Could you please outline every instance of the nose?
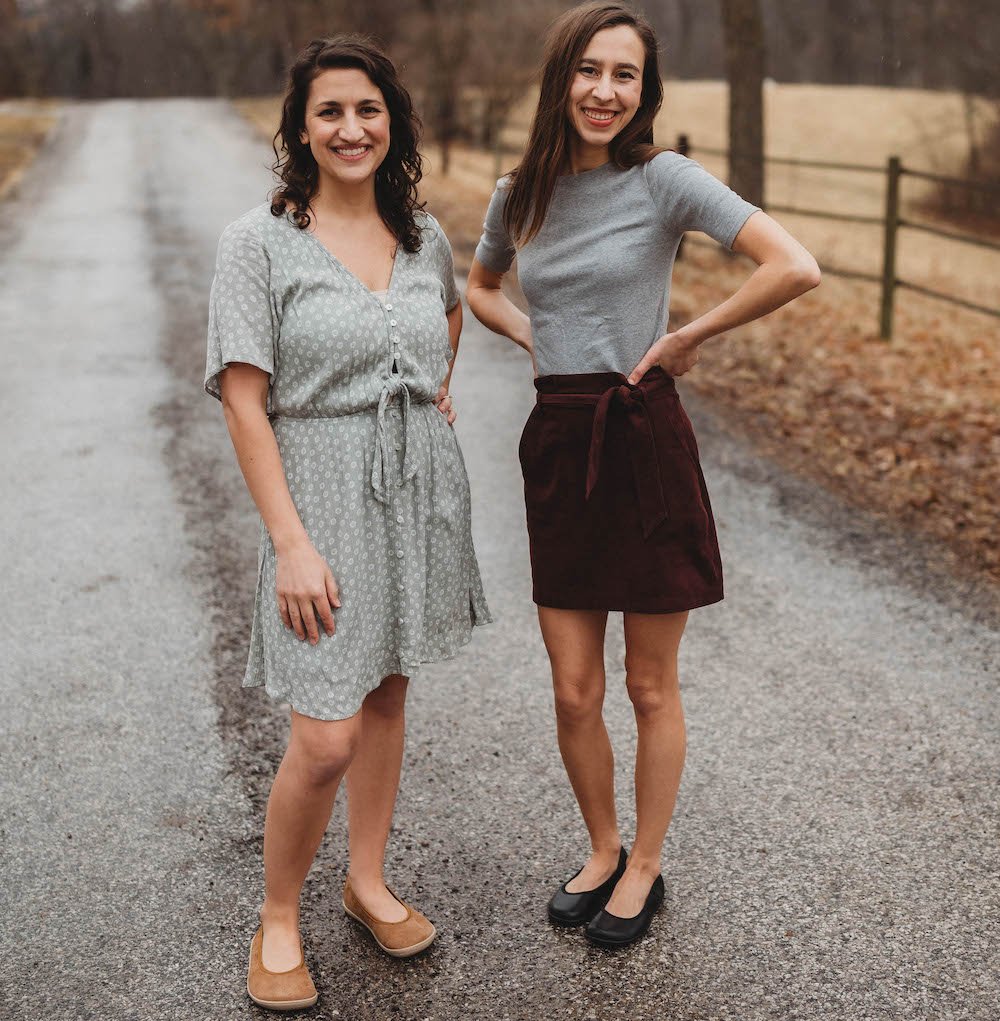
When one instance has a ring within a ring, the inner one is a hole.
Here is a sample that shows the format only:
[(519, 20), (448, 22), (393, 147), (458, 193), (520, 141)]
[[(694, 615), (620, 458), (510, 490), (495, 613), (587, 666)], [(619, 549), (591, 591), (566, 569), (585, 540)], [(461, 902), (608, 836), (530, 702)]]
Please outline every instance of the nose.
[(364, 127), (360, 120), (352, 113), (347, 113), (344, 117), (340, 127), (339, 134), (342, 139), (346, 142), (356, 142), (362, 139), (364, 135)]
[(611, 101), (614, 97), (614, 88), (610, 76), (602, 76), (598, 82), (594, 85), (593, 95), (596, 100), (603, 101)]

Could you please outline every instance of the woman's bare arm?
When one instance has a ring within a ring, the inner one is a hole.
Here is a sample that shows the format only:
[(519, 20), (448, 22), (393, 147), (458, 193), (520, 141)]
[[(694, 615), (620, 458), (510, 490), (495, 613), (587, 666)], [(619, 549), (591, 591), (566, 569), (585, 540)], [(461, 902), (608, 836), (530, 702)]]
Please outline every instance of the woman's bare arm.
[(268, 374), (255, 366), (244, 363), (233, 363), (220, 374), (220, 387), (225, 418), (244, 479), (274, 545), (277, 562), (278, 607), (284, 623), (302, 640), (307, 636), (314, 645), (318, 640), (317, 610), (328, 635), (334, 634), (335, 626), (331, 606), (340, 607), (339, 593), (330, 568), (313, 547), (292, 500), (283, 468), (276, 439), (266, 412)]
[(493, 331), (507, 337), (526, 350), (531, 356), (534, 364), (534, 352), (529, 317), (515, 306), (501, 291), (503, 275), (489, 270), (474, 258), (468, 278), (467, 297), (470, 308), (478, 320)]
[(448, 364), (447, 373), (439, 389), (435, 404), (442, 413), (446, 415), (449, 425), (453, 424), (457, 416), (452, 407), (452, 399), (450, 395), (450, 384), (457, 356), (463, 320), (463, 313), (461, 301), (445, 314), (448, 321), (449, 338), (452, 354)]
[(686, 325), (656, 341), (629, 376), (629, 381), (635, 383), (654, 365), (658, 364), (671, 375), (676, 376), (688, 371), (698, 360), (698, 347), (708, 339), (765, 315), (819, 284), (820, 272), (813, 256), (778, 223), (761, 210), (750, 215), (733, 244), (733, 251), (747, 255), (757, 263), (757, 268), (746, 281), (732, 296)]

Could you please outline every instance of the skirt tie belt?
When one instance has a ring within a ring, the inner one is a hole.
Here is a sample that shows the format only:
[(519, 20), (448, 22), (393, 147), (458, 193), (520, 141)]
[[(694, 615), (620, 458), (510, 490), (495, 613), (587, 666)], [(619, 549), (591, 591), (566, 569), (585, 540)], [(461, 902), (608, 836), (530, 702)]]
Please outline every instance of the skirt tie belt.
[(542, 393), (537, 394), (537, 403), (568, 406), (595, 405), (589, 452), (585, 497), (588, 501), (598, 481), (604, 453), (607, 419), (613, 408), (624, 413), (630, 459), (639, 507), (644, 540), (669, 517), (656, 449), (656, 441), (646, 397), (646, 389), (655, 388), (625, 381), (596, 394)]

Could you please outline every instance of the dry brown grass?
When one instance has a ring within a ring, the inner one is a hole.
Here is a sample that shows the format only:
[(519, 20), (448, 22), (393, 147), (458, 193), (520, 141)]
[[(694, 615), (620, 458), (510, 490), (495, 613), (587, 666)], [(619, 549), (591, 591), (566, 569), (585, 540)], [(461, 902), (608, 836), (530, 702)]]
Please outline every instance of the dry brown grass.
[(29, 100), (5, 100), (0, 103), (0, 199), (4, 198), (15, 186), (53, 126), (57, 117), (58, 104), (53, 101)]
[[(699, 366), (686, 378), (693, 387), (733, 409), (740, 424), (771, 454), (861, 504), (945, 541), (965, 566), (1000, 581), (1000, 542), (995, 521), (1000, 483), (1000, 333), (994, 320), (906, 292), (897, 297), (897, 340), (889, 346), (877, 338), (877, 288), (827, 274), (821, 287), (768, 317), (705, 345)], [(890, 154), (900, 154), (908, 165), (943, 173), (955, 173), (965, 157), (957, 97), (907, 90), (781, 85), (768, 89), (768, 149), (774, 154), (880, 164)], [(441, 178), (431, 149), (421, 194), (451, 237), (460, 270), (468, 267), (494, 180), (494, 161), (488, 153), (458, 149), (448, 178)], [(912, 233), (903, 238), (899, 273), (986, 304), (1000, 304), (997, 256)], [(736, 289), (753, 266), (694, 239), (676, 267), (672, 289), (674, 326), (701, 313)], [(846, 211), (880, 213), (882, 181), (861, 176), (802, 174), (770, 177), (770, 201)], [(685, 130), (707, 147), (725, 145), (725, 85), (713, 82), (669, 82), (658, 138), (664, 141)], [(822, 260), (876, 272), (880, 253), (877, 229), (777, 217)], [(238, 105), (269, 136), (276, 121), (277, 103), (257, 100)], [(706, 167), (724, 178), (724, 167), (705, 158)]]

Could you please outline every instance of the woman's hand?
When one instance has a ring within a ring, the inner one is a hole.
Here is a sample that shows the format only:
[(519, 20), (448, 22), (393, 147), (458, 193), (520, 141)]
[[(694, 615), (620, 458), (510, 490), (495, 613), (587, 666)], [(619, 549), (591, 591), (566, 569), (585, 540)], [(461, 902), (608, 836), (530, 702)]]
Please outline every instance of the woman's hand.
[(657, 340), (650, 348), (628, 377), (628, 381), (633, 384), (638, 383), (648, 370), (657, 364), (669, 375), (673, 377), (681, 376), (692, 368), (699, 360), (698, 346), (682, 336), (681, 330), (665, 335)]
[(332, 608), (340, 608), (339, 589), (329, 566), (308, 540), (276, 552), (276, 583), (278, 607), (284, 625), (295, 633), (300, 640), (307, 640), (314, 645), (319, 641), (317, 614), (328, 637), (336, 632)]
[(447, 389), (447, 385), (442, 385), (433, 401), (438, 410), (447, 417), (448, 424), (453, 425), (457, 417), (457, 413), (453, 410), (452, 403), (452, 398)]

